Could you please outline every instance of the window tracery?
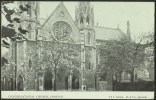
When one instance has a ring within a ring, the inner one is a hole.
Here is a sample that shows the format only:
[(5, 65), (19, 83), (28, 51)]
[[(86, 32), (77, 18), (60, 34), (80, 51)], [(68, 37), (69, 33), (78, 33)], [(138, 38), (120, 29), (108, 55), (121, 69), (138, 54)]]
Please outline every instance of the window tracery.
[(70, 33), (71, 35), (72, 29), (71, 27), (68, 23), (61, 21), (57, 22), (53, 25), (53, 31), (55, 36), (57, 40), (63, 40), (68, 37), (69, 37)]

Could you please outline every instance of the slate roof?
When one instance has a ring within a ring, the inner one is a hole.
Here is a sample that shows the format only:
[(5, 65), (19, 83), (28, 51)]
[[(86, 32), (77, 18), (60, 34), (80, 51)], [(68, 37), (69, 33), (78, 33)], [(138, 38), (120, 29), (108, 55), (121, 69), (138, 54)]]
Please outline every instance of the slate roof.
[(95, 36), (96, 40), (119, 40), (122, 36), (126, 36), (127, 35), (123, 32), (121, 31), (123, 30), (117, 29), (109, 28), (97, 26), (94, 27), (95, 32)]

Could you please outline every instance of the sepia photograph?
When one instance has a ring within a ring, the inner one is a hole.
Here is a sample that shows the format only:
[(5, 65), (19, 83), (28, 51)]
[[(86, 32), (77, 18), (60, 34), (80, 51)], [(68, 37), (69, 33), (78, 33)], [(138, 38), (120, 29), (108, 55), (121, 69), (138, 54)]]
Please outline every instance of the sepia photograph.
[[(108, 99), (123, 98), (144, 99), (148, 98), (146, 93), (141, 96), (123, 97), (120, 94), (120, 97), (114, 97), (112, 92), (116, 93), (121, 92), (130, 92), (127, 96), (129, 96), (131, 92), (148, 92), (152, 93), (151, 97), (154, 97), (155, 83), (154, 77), (155, 73), (154, 58), (154, 38), (155, 32), (154, 27), (155, 17), (154, 2), (109, 2), (97, 1), (99, 2), (91, 1), (53, 1), (2, 1), (1, 4), (1, 86), (2, 98), (25, 98), (16, 96), (21, 93), (35, 93), (31, 98), (40, 98), (43, 92), (46, 98), (53, 98), (53, 95), (46, 97), (49, 93), (55, 93), (55, 98), (68, 98), (71, 96), (66, 97), (62, 93), (70, 93), (74, 95), (79, 95), (76, 93), (94, 93), (94, 97), (89, 94), (85, 98), (90, 98), (88, 99), (96, 98), (96, 94), (101, 93), (100, 99), (104, 94), (104, 93), (109, 95)], [(83, 98), (83, 96), (78, 96), (78, 98)], [(15, 94), (11, 96), (12, 92)], [(40, 93), (36, 91), (42, 91)]]

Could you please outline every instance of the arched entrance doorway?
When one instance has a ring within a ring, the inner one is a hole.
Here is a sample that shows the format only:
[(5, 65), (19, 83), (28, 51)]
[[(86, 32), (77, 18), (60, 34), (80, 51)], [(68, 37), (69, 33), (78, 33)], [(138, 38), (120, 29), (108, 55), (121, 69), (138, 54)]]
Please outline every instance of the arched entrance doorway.
[(19, 91), (23, 91), (24, 86), (23, 82), (23, 78), (20, 74), (18, 77), (17, 84), (17, 88)]
[(52, 73), (50, 68), (46, 68), (44, 80), (44, 89), (47, 90), (52, 90), (53, 86), (52, 81)]
[(67, 90), (71, 90), (72, 88), (72, 70), (66, 70), (65, 77), (65, 89)]
[(65, 89), (68, 90), (68, 76), (65, 76)]
[(75, 75), (72, 77), (72, 89), (79, 89), (79, 77)]
[(13, 90), (13, 78), (10, 78), (8, 82), (8, 90)]
[(1, 84), (1, 90), (5, 90), (5, 77), (2, 77)]
[(73, 71), (72, 80), (72, 89), (77, 90), (79, 89), (79, 77), (80, 73), (79, 73), (78, 69), (74, 69)]

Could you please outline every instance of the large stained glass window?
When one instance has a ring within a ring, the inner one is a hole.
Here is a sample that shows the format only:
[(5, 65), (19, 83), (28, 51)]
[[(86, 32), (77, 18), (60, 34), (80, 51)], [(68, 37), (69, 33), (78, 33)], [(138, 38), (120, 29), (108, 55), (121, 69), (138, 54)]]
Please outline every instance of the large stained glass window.
[(55, 36), (57, 40), (63, 40), (67, 38), (68, 38), (72, 31), (72, 29), (69, 24), (65, 23), (67, 22), (60, 21), (58, 22), (56, 22), (53, 26), (53, 31)]

